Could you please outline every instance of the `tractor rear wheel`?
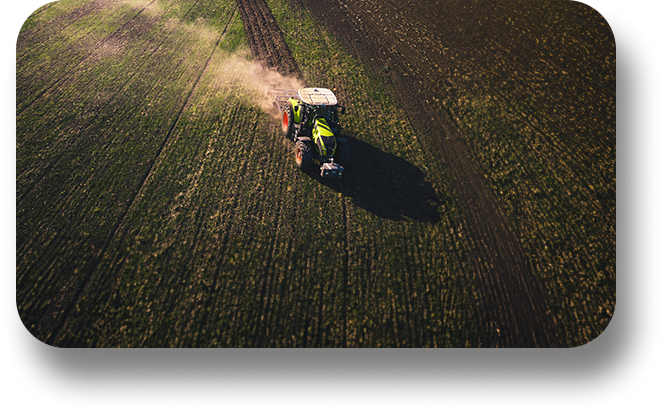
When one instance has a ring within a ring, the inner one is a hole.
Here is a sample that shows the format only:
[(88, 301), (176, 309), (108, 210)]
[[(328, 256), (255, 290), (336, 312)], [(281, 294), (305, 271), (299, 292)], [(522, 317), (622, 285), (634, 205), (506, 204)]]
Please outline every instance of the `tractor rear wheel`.
[(298, 167), (302, 170), (306, 171), (310, 170), (313, 164), (313, 150), (311, 146), (301, 141), (296, 142), (295, 155), (295, 160)]
[(294, 119), (293, 107), (289, 104), (286, 109), (283, 113), (282, 120), (282, 131), (288, 139), (293, 139), (295, 130)]

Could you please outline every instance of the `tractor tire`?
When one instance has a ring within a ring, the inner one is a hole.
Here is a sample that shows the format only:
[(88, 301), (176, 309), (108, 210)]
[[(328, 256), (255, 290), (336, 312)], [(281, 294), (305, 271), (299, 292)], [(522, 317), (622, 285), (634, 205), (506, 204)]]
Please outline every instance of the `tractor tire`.
[(294, 115), (292, 106), (289, 104), (286, 109), (283, 113), (282, 122), (282, 131), (288, 139), (293, 139), (295, 132)]
[(335, 155), (335, 160), (345, 168), (350, 165), (351, 158), (349, 145), (346, 143), (339, 143)]
[(313, 148), (309, 145), (301, 141), (296, 142), (295, 155), (295, 160), (298, 167), (299, 168), (304, 171), (307, 171), (311, 169), (313, 165)]

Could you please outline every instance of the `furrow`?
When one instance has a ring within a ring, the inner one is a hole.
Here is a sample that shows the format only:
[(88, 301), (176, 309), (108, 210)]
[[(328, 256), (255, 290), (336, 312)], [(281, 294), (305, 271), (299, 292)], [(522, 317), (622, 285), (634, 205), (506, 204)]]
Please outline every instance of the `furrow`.
[(67, 306), (61, 319), (60, 324), (56, 327), (55, 332), (45, 342), (50, 345), (58, 341), (63, 331), (66, 327), (69, 316), (72, 310), (76, 306), (87, 289), (92, 278), (104, 256), (108, 247), (128, 212), (133, 206), (143, 189), (168, 142), (172, 136), (175, 129), (180, 120), (185, 109), (188, 105), (195, 89), (199, 83), (215, 51), (219, 45), (234, 15), (234, 12), (220, 35), (207, 60), (190, 91), (175, 120), (153, 159), (149, 168), (143, 176), (137, 189), (113, 227), (109, 235), (104, 243), (89, 272), (86, 274), (73, 297), (71, 304)]

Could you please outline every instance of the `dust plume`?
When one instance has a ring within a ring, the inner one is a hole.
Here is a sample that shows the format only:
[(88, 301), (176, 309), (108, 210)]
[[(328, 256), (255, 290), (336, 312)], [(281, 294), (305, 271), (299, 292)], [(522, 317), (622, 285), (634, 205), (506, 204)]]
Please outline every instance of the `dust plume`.
[[(270, 88), (297, 90), (304, 87), (304, 82), (297, 78), (285, 76), (261, 63), (253, 59), (252, 54), (248, 47), (242, 47), (233, 52), (219, 50), (215, 52), (206, 70), (206, 74), (220, 97), (230, 94), (262, 109), (273, 116), (279, 117), (272, 107), (274, 95), (265, 92)], [(214, 48), (219, 38), (218, 29), (211, 27), (202, 19), (186, 22), (174, 17), (167, 17), (167, 11), (159, 0), (118, 0), (119, 4), (127, 5), (165, 23), (164, 28), (169, 37), (179, 37), (186, 36), (192, 42)], [(100, 58), (109, 57), (121, 53), (127, 45), (123, 43), (115, 43), (109, 41), (92, 53)]]
[(275, 70), (267, 67), (263, 63), (251, 59), (251, 52), (245, 48), (218, 58), (213, 67), (215, 85), (221, 89), (232, 88), (237, 96), (248, 99), (250, 103), (259, 107), (274, 117), (278, 117), (272, 106), (274, 95), (267, 92), (272, 88), (296, 90), (305, 87), (304, 82), (298, 78), (284, 76)]

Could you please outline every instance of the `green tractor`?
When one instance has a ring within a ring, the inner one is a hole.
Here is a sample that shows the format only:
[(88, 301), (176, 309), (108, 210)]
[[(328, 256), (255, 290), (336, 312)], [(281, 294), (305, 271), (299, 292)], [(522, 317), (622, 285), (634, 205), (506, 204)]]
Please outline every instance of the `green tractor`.
[(344, 168), (350, 163), (350, 153), (348, 140), (336, 136), (340, 131), (339, 115), (345, 113), (345, 107), (338, 105), (336, 97), (331, 90), (323, 88), (305, 88), (298, 90), (285, 90), (275, 88), (269, 91), (276, 93), (273, 104), (279, 111), (282, 122), (282, 130), (288, 139), (292, 139), (295, 143), (295, 158), (297, 166), (304, 171), (310, 171), (315, 164), (319, 165), (321, 178), (342, 178)]

